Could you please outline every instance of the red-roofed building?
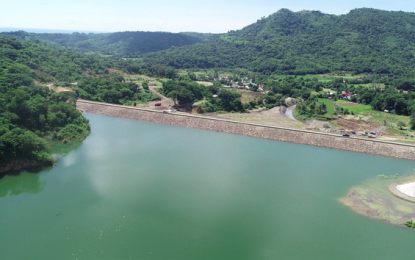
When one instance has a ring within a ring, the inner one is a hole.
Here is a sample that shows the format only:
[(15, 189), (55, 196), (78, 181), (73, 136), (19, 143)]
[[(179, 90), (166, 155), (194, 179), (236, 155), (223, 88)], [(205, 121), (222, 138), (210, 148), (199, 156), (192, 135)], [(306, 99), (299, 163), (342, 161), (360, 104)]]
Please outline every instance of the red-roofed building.
[(352, 95), (354, 94), (352, 92), (346, 93), (348, 92), (342, 92), (341, 95), (342, 98), (350, 100)]

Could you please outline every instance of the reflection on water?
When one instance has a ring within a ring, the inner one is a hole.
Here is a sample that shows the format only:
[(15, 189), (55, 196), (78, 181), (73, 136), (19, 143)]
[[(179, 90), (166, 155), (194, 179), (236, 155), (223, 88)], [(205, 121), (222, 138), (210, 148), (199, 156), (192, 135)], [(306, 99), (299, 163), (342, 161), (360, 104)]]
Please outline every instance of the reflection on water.
[(82, 143), (82, 141), (74, 141), (70, 143), (66, 144), (61, 143), (63, 142), (57, 141), (53, 141), (55, 142), (51, 142), (48, 152), (52, 154), (60, 154), (65, 155), (71, 152), (72, 151), (74, 151), (80, 147), (81, 147)]
[(379, 174), (405, 174), (414, 167), (413, 162), (335, 150), (149, 123), (88, 114), (94, 130), (81, 146), (60, 157), (56, 166), (50, 171), (33, 175), (25, 174), (0, 180), (0, 209), (2, 213), (0, 220), (0, 259), (217, 259), (413, 259), (413, 231), (363, 217), (337, 202), (353, 186)]
[(41, 192), (44, 188), (46, 184), (46, 181), (40, 181), (40, 177), (39, 174), (33, 173), (29, 173), (25, 172), (17, 176), (6, 176), (0, 180), (0, 198), (8, 196), (14, 196), (19, 195), (25, 193), (31, 194), (35, 194)]

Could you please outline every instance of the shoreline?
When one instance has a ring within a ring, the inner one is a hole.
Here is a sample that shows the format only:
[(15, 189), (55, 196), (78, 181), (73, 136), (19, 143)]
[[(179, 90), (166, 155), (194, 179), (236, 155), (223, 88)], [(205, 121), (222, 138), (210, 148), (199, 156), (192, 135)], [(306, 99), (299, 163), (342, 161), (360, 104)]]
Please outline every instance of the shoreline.
[(77, 104), (77, 109), (85, 112), (150, 122), (171, 125), (222, 132), (287, 142), (310, 145), (343, 150), (370, 154), (397, 158), (411, 160), (415, 160), (415, 145), (354, 137), (347, 138), (334, 134), (266, 125), (222, 119), (179, 113), (165, 113), (161, 111), (97, 102), (78, 99)]
[(18, 158), (14, 158), (8, 162), (3, 165), (0, 166), (0, 179), (8, 175), (16, 175), (20, 173), (18, 172), (25, 171), (35, 171), (39, 169), (41, 169), (53, 166), (53, 164), (51, 164), (39, 161), (27, 159)]

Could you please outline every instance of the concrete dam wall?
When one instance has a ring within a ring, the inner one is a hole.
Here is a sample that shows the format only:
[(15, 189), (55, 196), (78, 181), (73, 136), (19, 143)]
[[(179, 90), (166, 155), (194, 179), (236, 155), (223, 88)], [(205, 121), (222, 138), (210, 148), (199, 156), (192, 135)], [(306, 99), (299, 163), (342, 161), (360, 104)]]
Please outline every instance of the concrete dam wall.
[(293, 129), (227, 120), (173, 112), (169, 113), (139, 108), (103, 103), (81, 100), (77, 100), (77, 108), (84, 112), (124, 118), (164, 124), (177, 126), (194, 128), (261, 138), (287, 142), (317, 146), (371, 154), (398, 158), (411, 160), (415, 160), (415, 146), (410, 144), (399, 143), (355, 137), (346, 138), (338, 135), (303, 130)]

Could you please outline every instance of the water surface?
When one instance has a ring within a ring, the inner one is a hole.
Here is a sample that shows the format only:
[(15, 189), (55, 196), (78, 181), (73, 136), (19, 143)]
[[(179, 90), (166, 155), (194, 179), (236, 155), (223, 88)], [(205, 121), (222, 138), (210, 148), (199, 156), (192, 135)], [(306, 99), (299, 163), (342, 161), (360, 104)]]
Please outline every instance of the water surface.
[(81, 145), (77, 145), (65, 156), (60, 156), (57, 166), (37, 174), (25, 173), (19, 176), (9, 176), (0, 180), (0, 259), (388, 259), (413, 259), (415, 231), (366, 218), (356, 214), (339, 203), (337, 199), (347, 194), (349, 188), (377, 175), (405, 174), (413, 171), (414, 163), (410, 161), (315, 147), (136, 121), (90, 114), (85, 114), (92, 124), (92, 133)]

